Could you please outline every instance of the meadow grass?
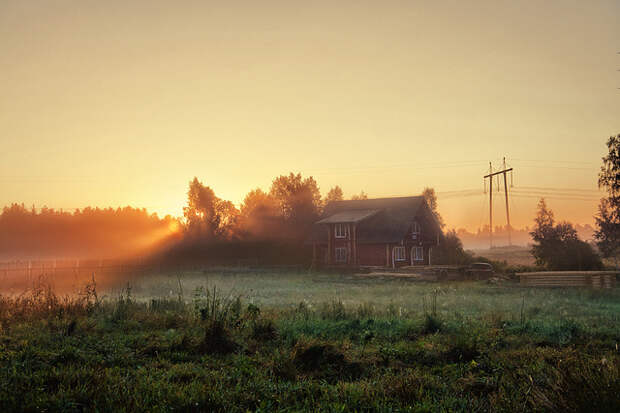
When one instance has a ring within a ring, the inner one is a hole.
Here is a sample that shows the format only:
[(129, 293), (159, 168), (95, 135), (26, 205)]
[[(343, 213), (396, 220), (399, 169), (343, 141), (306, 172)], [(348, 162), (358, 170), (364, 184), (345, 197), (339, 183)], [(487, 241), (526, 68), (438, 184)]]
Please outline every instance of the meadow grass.
[[(180, 293), (184, 300), (190, 301), (197, 288), (216, 287), (223, 294), (238, 296), (246, 302), (269, 308), (289, 310), (302, 303), (313, 310), (325, 303), (337, 301), (349, 309), (367, 307), (373, 311), (386, 314), (413, 315), (431, 311), (431, 300), (436, 296), (436, 312), (444, 316), (456, 316), (480, 318), (489, 317), (520, 321), (523, 312), (527, 320), (561, 320), (570, 319), (594, 328), (620, 327), (620, 293), (618, 289), (608, 290), (598, 290), (581, 288), (561, 289), (537, 288), (521, 288), (518, 283), (507, 282), (497, 283), (468, 283), (460, 282), (446, 283), (416, 282), (399, 279), (390, 280), (362, 278), (347, 274), (331, 274), (302, 271), (276, 271), (227, 268), (193, 272), (161, 274), (141, 278), (132, 283), (134, 296), (139, 300), (148, 300), (153, 297), (164, 298), (178, 298)], [(111, 294), (118, 294), (124, 286)]]
[(43, 284), (20, 296), (0, 296), (0, 407), (5, 411), (453, 411), (620, 411), (620, 290), (559, 289), (522, 289), (511, 283), (489, 284), (485, 282), (444, 284), (355, 279), (345, 274), (228, 270), (147, 276), (115, 291), (99, 292), (92, 283), (78, 295), (61, 298)]

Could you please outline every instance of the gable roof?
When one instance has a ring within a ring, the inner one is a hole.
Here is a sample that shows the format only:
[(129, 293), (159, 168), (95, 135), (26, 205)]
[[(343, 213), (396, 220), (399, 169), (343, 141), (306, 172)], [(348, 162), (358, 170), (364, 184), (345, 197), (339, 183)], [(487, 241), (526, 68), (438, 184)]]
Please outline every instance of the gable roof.
[(336, 213), (327, 217), (316, 222), (316, 224), (341, 223), (355, 223), (364, 220), (380, 211), (372, 208), (371, 210), (349, 210)]
[(413, 220), (417, 217), (425, 217), (436, 228), (432, 228), (442, 234), (439, 225), (430, 211), (423, 196), (412, 196), (408, 197), (382, 198), (360, 200), (351, 200), (330, 202), (325, 208), (322, 218), (314, 225), (310, 240), (316, 242), (327, 242), (327, 226), (323, 224), (334, 223), (358, 223), (357, 232), (357, 240), (361, 243), (383, 243), (400, 242), (406, 234)]

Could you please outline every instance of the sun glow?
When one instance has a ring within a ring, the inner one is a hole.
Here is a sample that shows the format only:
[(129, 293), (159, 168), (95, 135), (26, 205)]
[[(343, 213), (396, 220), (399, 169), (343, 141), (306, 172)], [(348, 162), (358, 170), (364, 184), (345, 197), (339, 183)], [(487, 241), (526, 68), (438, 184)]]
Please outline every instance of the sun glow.
[(171, 221), (168, 226), (169, 231), (174, 234), (178, 233), (181, 230), (180, 225), (178, 221)]

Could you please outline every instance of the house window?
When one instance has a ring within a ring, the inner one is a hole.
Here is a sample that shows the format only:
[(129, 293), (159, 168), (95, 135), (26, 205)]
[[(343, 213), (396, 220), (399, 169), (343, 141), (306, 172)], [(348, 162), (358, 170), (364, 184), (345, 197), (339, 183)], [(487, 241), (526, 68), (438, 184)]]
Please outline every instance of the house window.
[(419, 223), (414, 221), (412, 225), (412, 231), (411, 233), (412, 239), (418, 239), (420, 238), (421, 228), (419, 224)]
[(403, 247), (395, 247), (394, 250), (394, 260), (397, 261), (404, 261), (406, 260), (405, 253), (405, 248)]
[(423, 247), (414, 247), (412, 250), (413, 260), (416, 261), (422, 261), (424, 260), (423, 255)]
[(346, 224), (336, 224), (335, 227), (335, 237), (338, 238), (347, 238), (348, 236), (348, 225)]
[(335, 258), (336, 262), (343, 263), (347, 262), (347, 249), (342, 247), (338, 247), (340, 248), (335, 248)]

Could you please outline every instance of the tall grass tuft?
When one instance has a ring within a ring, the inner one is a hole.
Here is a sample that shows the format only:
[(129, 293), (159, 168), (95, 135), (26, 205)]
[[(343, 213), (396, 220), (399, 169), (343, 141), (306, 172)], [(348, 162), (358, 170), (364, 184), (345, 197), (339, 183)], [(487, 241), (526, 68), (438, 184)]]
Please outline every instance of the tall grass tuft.
[(325, 303), (321, 306), (320, 313), (321, 318), (325, 320), (345, 320), (347, 317), (347, 312), (345, 307), (342, 301), (338, 299), (331, 300), (331, 302)]

